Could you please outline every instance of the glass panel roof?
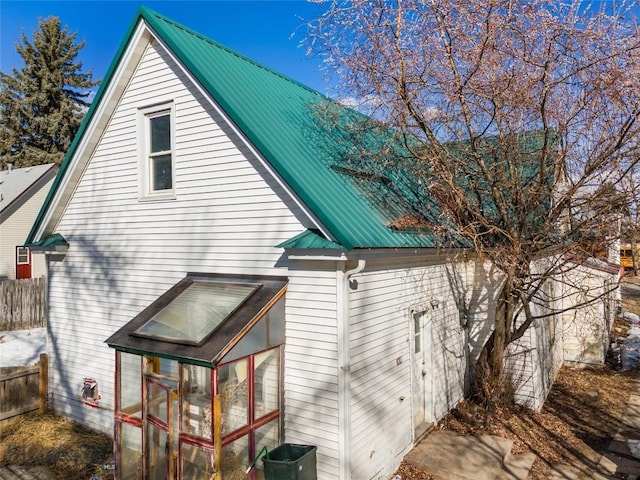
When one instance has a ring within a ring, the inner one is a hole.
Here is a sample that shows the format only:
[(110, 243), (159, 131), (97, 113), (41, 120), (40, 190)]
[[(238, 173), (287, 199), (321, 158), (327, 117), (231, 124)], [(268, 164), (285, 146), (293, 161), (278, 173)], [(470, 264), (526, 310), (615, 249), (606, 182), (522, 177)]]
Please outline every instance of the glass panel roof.
[(172, 342), (192, 344), (198, 344), (202, 342), (231, 314), (260, 286), (256, 284), (240, 284), (205, 282), (194, 282), (167, 305), (131, 334)]

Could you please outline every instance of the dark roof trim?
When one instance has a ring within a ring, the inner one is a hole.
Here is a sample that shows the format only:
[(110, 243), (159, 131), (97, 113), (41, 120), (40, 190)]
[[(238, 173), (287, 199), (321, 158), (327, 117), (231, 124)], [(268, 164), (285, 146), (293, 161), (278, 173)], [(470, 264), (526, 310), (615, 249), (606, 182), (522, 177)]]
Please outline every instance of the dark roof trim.
[(37, 185), (44, 180), (47, 181), (49, 180), (45, 178), (54, 170), (58, 170), (58, 166), (55, 164), (51, 164), (50, 168), (47, 169), (27, 187), (15, 198), (2, 209), (0, 213), (4, 213), (9, 212), (11, 208), (15, 205)]
[[(189, 273), (186, 277), (173, 286), (107, 339), (105, 343), (116, 350), (143, 355), (151, 355), (178, 360), (182, 362), (210, 366), (215, 366), (224, 356), (263, 316), (275, 302), (284, 295), (289, 280), (285, 277), (248, 275), (232, 275)], [(259, 284), (260, 288), (222, 322), (212, 332), (201, 344), (195, 345), (178, 343), (151, 338), (140, 337), (134, 333), (161, 309), (168, 305), (189, 285), (195, 282), (229, 282), (237, 284)]]

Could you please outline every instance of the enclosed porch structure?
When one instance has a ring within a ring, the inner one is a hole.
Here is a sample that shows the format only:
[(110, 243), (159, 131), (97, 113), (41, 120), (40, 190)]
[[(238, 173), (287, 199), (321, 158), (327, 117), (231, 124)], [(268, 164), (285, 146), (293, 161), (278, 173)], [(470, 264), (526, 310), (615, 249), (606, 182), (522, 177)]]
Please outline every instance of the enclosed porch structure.
[(287, 281), (277, 277), (197, 275), (190, 274), (164, 294), (108, 339), (107, 343), (116, 350), (116, 399), (115, 430), (116, 478), (121, 480), (138, 479), (168, 480), (179, 479), (264, 479), (260, 464), (247, 475), (244, 471), (263, 448), (270, 450), (281, 444), (282, 432), (281, 403), (281, 361), (284, 338), (284, 298)]

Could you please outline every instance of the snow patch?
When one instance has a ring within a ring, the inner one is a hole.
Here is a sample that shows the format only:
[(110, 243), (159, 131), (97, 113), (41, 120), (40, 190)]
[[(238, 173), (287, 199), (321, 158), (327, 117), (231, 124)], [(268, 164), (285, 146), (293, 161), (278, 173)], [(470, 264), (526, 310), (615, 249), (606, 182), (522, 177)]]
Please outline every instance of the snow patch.
[(634, 323), (630, 328), (629, 332), (622, 345), (622, 364), (623, 370), (635, 369), (640, 367), (640, 325)]
[(36, 328), (28, 330), (0, 331), (0, 367), (13, 366), (22, 366), (31, 365), (37, 363), (41, 353), (46, 353), (47, 336), (46, 332), (46, 328)]
[(632, 455), (637, 458), (640, 458), (640, 440), (635, 440), (629, 439), (628, 441), (627, 439), (628, 445)]
[(630, 312), (623, 312), (622, 317), (630, 321), (632, 323), (636, 324), (640, 323), (640, 316), (634, 313)]

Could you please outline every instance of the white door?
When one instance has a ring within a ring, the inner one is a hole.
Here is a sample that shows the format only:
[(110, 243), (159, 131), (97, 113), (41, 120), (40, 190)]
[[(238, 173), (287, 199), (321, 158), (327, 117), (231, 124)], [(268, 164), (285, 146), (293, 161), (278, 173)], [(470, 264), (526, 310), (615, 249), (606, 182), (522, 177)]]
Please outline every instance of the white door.
[(432, 325), (430, 314), (426, 311), (412, 312), (412, 329), (413, 333), (412, 352), (413, 390), (412, 394), (413, 400), (414, 433), (416, 437), (421, 436), (433, 419), (433, 399), (432, 382), (433, 376), (431, 355), (432, 351), (431, 345), (432, 339), (431, 329)]

